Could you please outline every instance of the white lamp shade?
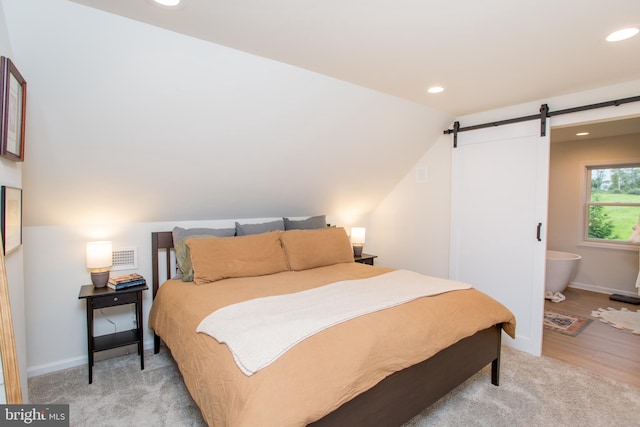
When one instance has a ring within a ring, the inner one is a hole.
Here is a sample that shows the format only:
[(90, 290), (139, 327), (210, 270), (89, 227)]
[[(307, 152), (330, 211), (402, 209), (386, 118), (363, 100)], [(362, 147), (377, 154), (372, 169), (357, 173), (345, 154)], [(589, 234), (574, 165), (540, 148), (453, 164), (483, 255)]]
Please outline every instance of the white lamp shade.
[(154, 2), (163, 6), (176, 6), (180, 4), (181, 2), (181, 0), (153, 0)]
[(351, 230), (351, 243), (354, 244), (363, 244), (365, 243), (365, 239), (366, 229), (363, 227), (352, 227)]
[(86, 248), (86, 264), (88, 269), (98, 269), (112, 266), (112, 241), (98, 241), (96, 242), (88, 242)]

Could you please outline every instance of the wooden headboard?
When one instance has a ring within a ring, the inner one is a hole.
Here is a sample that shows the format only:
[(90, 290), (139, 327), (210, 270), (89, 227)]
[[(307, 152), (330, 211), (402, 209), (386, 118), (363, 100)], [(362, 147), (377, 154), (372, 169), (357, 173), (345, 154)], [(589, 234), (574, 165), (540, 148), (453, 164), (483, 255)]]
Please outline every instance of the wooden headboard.
[[(164, 251), (166, 255), (166, 278), (170, 278), (173, 277), (171, 265), (171, 257), (172, 249), (174, 248), (172, 232), (169, 231), (165, 232), (152, 232), (152, 282), (153, 298), (154, 300), (160, 285), (159, 256), (160, 251)], [(160, 337), (154, 333), (154, 353), (157, 354), (160, 348)]]
[(173, 277), (171, 266), (171, 251), (174, 247), (172, 232), (170, 230), (165, 232), (152, 232), (152, 279), (153, 298), (155, 298), (160, 285), (159, 256), (159, 251), (164, 250), (166, 254), (166, 277), (169, 278)]

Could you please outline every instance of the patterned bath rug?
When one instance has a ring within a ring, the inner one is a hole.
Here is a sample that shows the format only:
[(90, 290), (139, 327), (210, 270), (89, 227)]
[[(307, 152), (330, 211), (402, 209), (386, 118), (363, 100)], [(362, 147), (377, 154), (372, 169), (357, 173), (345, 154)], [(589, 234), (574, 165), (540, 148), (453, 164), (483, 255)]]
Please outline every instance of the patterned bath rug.
[(632, 331), (632, 333), (640, 335), (640, 310), (634, 312), (623, 307), (619, 310), (612, 308), (603, 309), (599, 307), (598, 311), (592, 311), (591, 316), (598, 318), (602, 322), (610, 324), (613, 327), (619, 329), (628, 329)]
[(583, 331), (593, 320), (584, 318), (578, 316), (560, 313), (548, 310), (545, 310), (544, 315), (544, 327), (550, 330), (574, 337)]

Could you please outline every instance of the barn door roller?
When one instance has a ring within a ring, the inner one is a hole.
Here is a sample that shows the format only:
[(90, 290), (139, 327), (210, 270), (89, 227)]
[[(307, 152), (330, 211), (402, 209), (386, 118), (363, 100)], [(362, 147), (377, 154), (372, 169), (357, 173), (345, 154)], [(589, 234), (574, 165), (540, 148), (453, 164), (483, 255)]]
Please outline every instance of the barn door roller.
[(445, 134), (454, 134), (453, 147), (457, 149), (457, 137), (459, 132), (468, 131), (520, 122), (540, 119), (541, 123), (540, 132), (541, 137), (546, 136), (546, 130), (547, 118), (558, 115), (566, 114), (606, 107), (615, 106), (619, 106), (623, 104), (640, 101), (640, 96), (636, 96), (627, 98), (603, 102), (587, 105), (551, 112), (547, 104), (542, 104), (538, 114), (509, 119), (465, 127), (460, 127), (459, 121), (454, 122), (454, 129), (447, 129), (442, 132)]

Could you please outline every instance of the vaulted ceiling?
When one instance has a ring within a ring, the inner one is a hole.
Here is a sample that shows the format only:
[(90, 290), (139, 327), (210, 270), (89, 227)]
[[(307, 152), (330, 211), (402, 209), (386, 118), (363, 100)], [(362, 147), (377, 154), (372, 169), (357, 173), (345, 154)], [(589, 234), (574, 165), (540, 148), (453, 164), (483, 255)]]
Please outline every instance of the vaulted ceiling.
[[(605, 41), (607, 33), (628, 26), (640, 26), (640, 0), (548, 0), (526, 1), (500, 0), (311, 0), (184, 0), (180, 9), (168, 10), (153, 5), (151, 0), (71, 0), (76, 2), (243, 51), (297, 66), (405, 99), (456, 115), (471, 113), (575, 92), (636, 79), (640, 74), (640, 37), (613, 44)], [(441, 94), (428, 94), (425, 89), (436, 84), (446, 89)]]
[[(442, 0), (184, 0), (184, 6), (174, 11), (157, 7), (149, 0), (2, 0), (12, 55), (29, 84), (26, 152), (23, 166), (24, 222), (26, 226), (302, 216), (315, 214), (364, 215), (373, 211), (429, 152), (453, 117), (635, 80), (640, 77), (640, 36), (612, 45), (603, 39), (609, 32), (628, 25), (640, 26), (639, 0), (584, 1)], [(424, 90), (433, 84), (445, 87), (445, 92), (430, 95)]]

